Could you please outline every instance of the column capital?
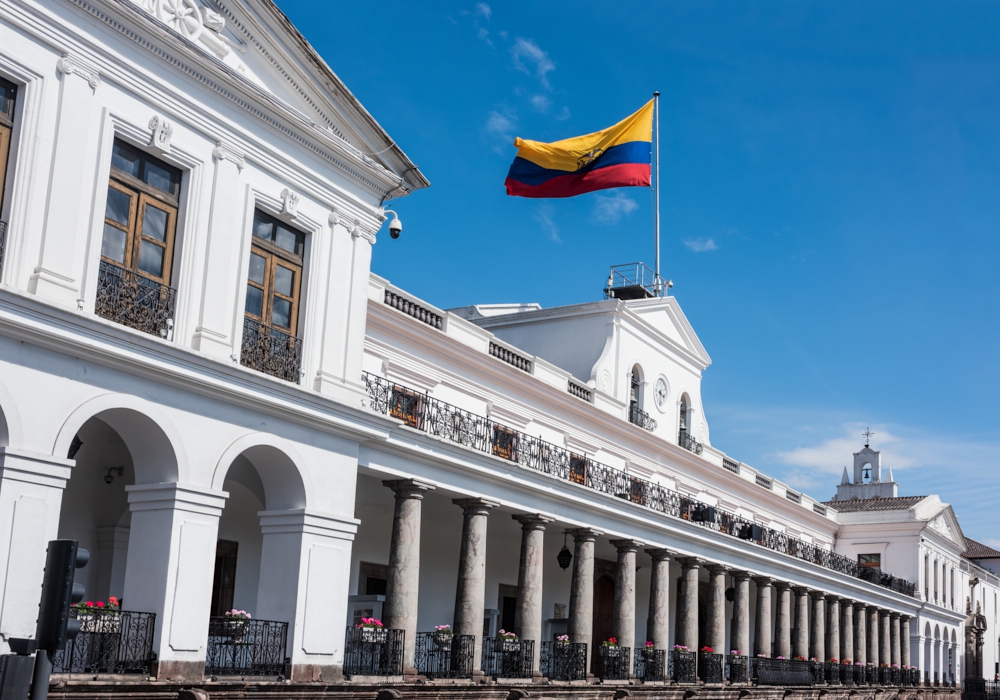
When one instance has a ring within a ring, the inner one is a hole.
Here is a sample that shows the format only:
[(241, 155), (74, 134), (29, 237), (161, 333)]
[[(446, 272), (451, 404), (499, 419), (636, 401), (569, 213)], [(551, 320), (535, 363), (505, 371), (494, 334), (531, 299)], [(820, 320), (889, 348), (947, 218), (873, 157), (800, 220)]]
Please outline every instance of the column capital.
[(433, 490), (436, 488), (433, 484), (416, 479), (399, 479), (395, 480), (383, 480), (383, 485), (393, 491), (397, 499), (416, 499), (421, 500), (425, 492)]
[(761, 575), (754, 575), (752, 578), (754, 582), (758, 585), (758, 587), (765, 586), (771, 586), (775, 583), (776, 579), (773, 577)]
[(826, 599), (827, 595), (824, 591), (818, 590), (811, 590), (810, 595), (814, 600), (819, 601)]
[(710, 563), (705, 567), (709, 572), (714, 573), (729, 573), (732, 569), (728, 566), (723, 564), (715, 563)]
[(211, 489), (189, 484), (170, 482), (169, 483), (130, 485), (125, 486), (130, 512), (152, 510), (181, 510), (220, 517), (229, 494), (224, 491)]
[(807, 596), (811, 593), (811, 589), (807, 587), (799, 586), (794, 586), (793, 591), (796, 595), (801, 596)]
[(554, 521), (554, 518), (539, 514), (515, 514), (511, 517), (520, 523), (523, 530), (544, 530), (545, 525)]
[(686, 556), (678, 559), (678, 561), (684, 570), (698, 569), (705, 564), (705, 560), (697, 557)]
[(676, 553), (666, 549), (660, 548), (648, 548), (643, 551), (652, 558), (654, 562), (668, 560), (672, 557), (676, 556)]
[(566, 529), (563, 533), (573, 536), (575, 542), (590, 542), (595, 541), (598, 537), (602, 536), (605, 532), (591, 528), (573, 528), (571, 529)]
[(641, 541), (633, 539), (614, 539), (609, 541), (609, 543), (616, 547), (617, 552), (621, 554), (629, 552), (635, 552), (645, 544)]
[(774, 584), (779, 591), (790, 590), (792, 587), (792, 583), (784, 580), (777, 580)]
[(842, 607), (851, 606), (852, 608), (855, 604), (855, 601), (853, 599), (846, 597), (840, 597), (840, 603)]
[(465, 515), (475, 515), (477, 514), (484, 515), (488, 514), (489, 510), (499, 506), (499, 502), (479, 497), (472, 497), (468, 498), (453, 499), (452, 503), (462, 508)]
[(904, 614), (900, 613), (900, 619), (902, 623), (906, 623), (913, 619), (911, 615)]
[(744, 570), (735, 569), (731, 571), (731, 574), (737, 581), (748, 580), (752, 578), (751, 572)]

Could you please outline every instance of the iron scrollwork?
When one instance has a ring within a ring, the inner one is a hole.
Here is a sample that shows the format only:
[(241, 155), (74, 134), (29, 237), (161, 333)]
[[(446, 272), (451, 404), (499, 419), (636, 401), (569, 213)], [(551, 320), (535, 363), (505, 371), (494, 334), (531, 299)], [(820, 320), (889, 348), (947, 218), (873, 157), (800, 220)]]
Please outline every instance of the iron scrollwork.
[(70, 610), (69, 617), (80, 621), (81, 630), (75, 638), (68, 640), (64, 649), (54, 652), (52, 660), (52, 673), (121, 674), (135, 674), (149, 676), (151, 669), (153, 654), (153, 635), (155, 624), (155, 613), (109, 610), (82, 610), (75, 607)]
[(551, 680), (570, 681), (585, 680), (587, 673), (586, 669), (587, 649), (587, 643), (576, 643), (565, 641), (546, 641), (541, 643), (540, 654), (540, 673)]
[(348, 627), (346, 635), (344, 658), (344, 675), (349, 676), (401, 676), (403, 672), (403, 652), (405, 631), (397, 629)]
[(417, 634), (415, 648), (415, 666), (418, 672), (429, 679), (442, 678), (472, 678), (473, 662), (475, 646), (475, 637), (470, 635), (443, 635), (431, 632)]
[(242, 619), (227, 617), (210, 617), (209, 622), (209, 633), (206, 654), (205, 676), (259, 676), (283, 678), (285, 673), (288, 622)]
[(244, 318), (244, 322), (240, 361), (241, 365), (292, 383), (298, 383), (300, 378), (302, 341), (298, 338), (249, 318)]
[(534, 641), (498, 637), (483, 639), (481, 665), (483, 672), (494, 679), (503, 678), (530, 678), (532, 674), (532, 665), (534, 649)]
[(165, 337), (172, 325), (175, 312), (176, 290), (168, 286), (120, 266), (101, 260), (99, 267), (95, 311), (97, 315), (125, 326), (156, 336)]

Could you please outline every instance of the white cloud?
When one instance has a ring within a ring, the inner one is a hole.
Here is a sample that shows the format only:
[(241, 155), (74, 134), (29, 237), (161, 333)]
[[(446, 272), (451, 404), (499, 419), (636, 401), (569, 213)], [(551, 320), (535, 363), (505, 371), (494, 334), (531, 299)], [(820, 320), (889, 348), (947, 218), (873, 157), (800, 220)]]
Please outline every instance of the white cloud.
[(563, 242), (559, 235), (559, 228), (554, 219), (553, 209), (551, 205), (544, 204), (538, 206), (533, 215), (535, 219), (540, 225), (542, 229), (550, 240), (557, 243)]
[(484, 129), (494, 143), (494, 150), (501, 154), (514, 143), (517, 115), (502, 108), (498, 110), (493, 110), (489, 113)]
[(489, 32), (487, 29), (480, 27), (478, 30), (478, 37), (483, 41), (492, 46), (492, 42), (489, 37)]
[(482, 16), (487, 20), (489, 20), (492, 12), (491, 7), (487, 3), (481, 2), (476, 4), (476, 13)]
[(551, 100), (545, 95), (538, 94), (531, 97), (530, 100), (534, 108), (540, 112), (546, 112), (551, 105)]
[(720, 249), (712, 237), (707, 238), (703, 238), (684, 240), (682, 243), (694, 253), (714, 251)]
[(638, 203), (621, 191), (616, 191), (609, 195), (599, 194), (595, 196), (595, 203), (594, 218), (598, 223), (615, 224), (622, 218), (634, 212), (638, 207)]
[[(547, 77), (548, 73), (555, 69), (555, 65), (544, 50), (543, 50), (532, 40), (519, 37), (515, 42), (511, 50), (515, 68), (531, 75), (532, 71), (546, 89), (550, 87)], [(528, 64), (533, 66), (533, 70)]]
[(558, 120), (562, 121), (570, 118), (571, 114), (569, 109), (567, 106), (563, 106), (561, 112), (554, 117)]

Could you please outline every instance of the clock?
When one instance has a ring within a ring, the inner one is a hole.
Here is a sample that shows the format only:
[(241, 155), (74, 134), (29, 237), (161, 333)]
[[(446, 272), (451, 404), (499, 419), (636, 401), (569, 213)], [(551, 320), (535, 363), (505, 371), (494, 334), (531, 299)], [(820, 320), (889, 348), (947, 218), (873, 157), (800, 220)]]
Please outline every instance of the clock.
[(657, 407), (661, 412), (666, 410), (668, 391), (666, 382), (663, 377), (659, 377), (656, 381), (654, 387), (654, 400)]

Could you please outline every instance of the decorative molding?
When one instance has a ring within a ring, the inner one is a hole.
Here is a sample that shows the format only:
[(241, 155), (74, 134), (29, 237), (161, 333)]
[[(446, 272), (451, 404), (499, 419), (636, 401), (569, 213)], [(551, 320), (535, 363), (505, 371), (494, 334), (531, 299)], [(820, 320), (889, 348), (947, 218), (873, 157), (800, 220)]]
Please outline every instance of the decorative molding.
[(294, 192), (289, 188), (285, 188), (281, 193), (280, 197), (282, 201), (281, 214), (287, 216), (296, 217), (299, 203), (299, 195)]
[(158, 115), (154, 115), (151, 119), (148, 126), (152, 133), (150, 145), (164, 153), (169, 153), (170, 149), (170, 142), (173, 132), (173, 127), (171, 123), (164, 118)]
[(220, 140), (212, 152), (213, 157), (218, 160), (227, 160), (235, 164), (241, 172), (246, 165), (246, 163), (244, 155), (225, 145)]
[(354, 238), (363, 238), (373, 245), (376, 241), (377, 228), (363, 225), (360, 218), (355, 217), (351, 218), (348, 212), (344, 212), (334, 205), (331, 209), (328, 219), (331, 227), (338, 225), (342, 226), (348, 230)]
[(76, 75), (84, 79), (94, 91), (101, 85), (100, 70), (96, 67), (68, 53), (64, 53), (62, 57), (57, 61), (57, 69), (65, 75)]

